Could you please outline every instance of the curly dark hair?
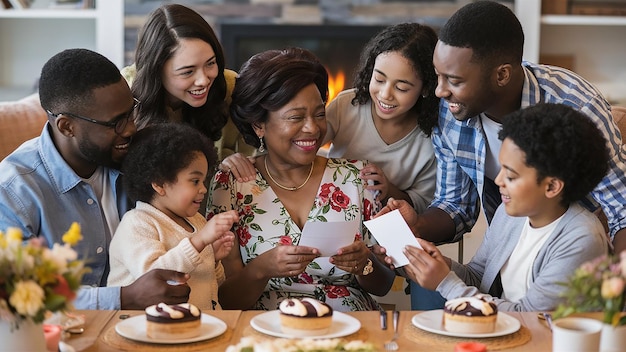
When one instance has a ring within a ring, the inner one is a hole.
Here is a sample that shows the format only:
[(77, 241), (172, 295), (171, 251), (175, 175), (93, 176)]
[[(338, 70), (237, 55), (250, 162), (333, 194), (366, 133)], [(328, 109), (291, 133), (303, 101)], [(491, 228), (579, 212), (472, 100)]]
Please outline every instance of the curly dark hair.
[(549, 176), (556, 177), (564, 182), (563, 194), (561, 203), (566, 206), (573, 202), (581, 199), (594, 189), (608, 171), (609, 153), (604, 136), (589, 117), (571, 107), (561, 104), (546, 104), (542, 103), (512, 113), (504, 117), (499, 139), (510, 138), (526, 155), (525, 164), (536, 169), (538, 177), (537, 182)]
[(437, 123), (439, 98), (435, 96), (435, 89), (437, 85), (437, 79), (433, 63), (433, 53), (437, 40), (437, 33), (430, 27), (416, 23), (402, 23), (387, 27), (371, 38), (362, 51), (359, 64), (357, 68), (354, 80), (354, 85), (356, 89), (356, 95), (352, 102), (353, 105), (364, 104), (371, 100), (369, 85), (371, 80), (376, 59), (380, 54), (388, 52), (398, 52), (405, 58), (413, 64), (413, 68), (423, 82), (422, 94), (426, 96), (420, 98), (411, 110), (417, 114), (419, 127), (429, 137), (433, 128)]
[(179, 172), (190, 164), (195, 156), (195, 152), (201, 152), (207, 159), (210, 173), (217, 164), (217, 156), (213, 142), (196, 129), (185, 123), (176, 123), (166, 122), (148, 126), (136, 133), (122, 166), (123, 178), (123, 184), (133, 202), (140, 201), (148, 203), (152, 200), (155, 194), (152, 183), (162, 184), (175, 182)]
[(254, 55), (241, 66), (232, 96), (230, 108), (233, 121), (243, 136), (246, 143), (257, 148), (261, 145), (252, 125), (267, 121), (268, 112), (278, 110), (285, 105), (304, 88), (311, 84), (315, 84), (324, 102), (328, 100), (328, 74), (325, 68), (314, 54), (306, 49), (292, 47), (281, 50), (268, 50)]
[(167, 121), (166, 106), (166, 92), (162, 80), (162, 70), (166, 62), (175, 52), (181, 39), (192, 38), (203, 40), (213, 48), (218, 66), (218, 75), (214, 80), (208, 94), (206, 103), (201, 107), (195, 108), (184, 103), (183, 110), (183, 120), (198, 129), (211, 139), (216, 140), (221, 139), (222, 128), (226, 125), (228, 118), (228, 108), (225, 101), (226, 93), (226, 81), (224, 75), (225, 61), (222, 47), (213, 30), (203, 17), (194, 10), (179, 4), (165, 4), (153, 11), (140, 31), (135, 56), (135, 63), (137, 71), (136, 77), (132, 85), (132, 91), (135, 97), (143, 102), (136, 119), (138, 128), (142, 128), (150, 124)]
[(451, 16), (441, 29), (439, 33), (439, 40), (448, 45), (461, 48), (471, 48), (473, 52), (473, 60), (488, 68), (504, 63), (509, 63), (514, 65), (521, 64), (524, 44), (524, 35), (522, 27), (517, 17), (507, 6), (493, 1), (476, 1), (462, 7)]
[(108, 59), (99, 53), (86, 49), (67, 49), (55, 55), (44, 64), (39, 81), (39, 95), (42, 107), (54, 113), (65, 111), (79, 111), (92, 102), (94, 90), (100, 88), (119, 83), (122, 78), (118, 68)]

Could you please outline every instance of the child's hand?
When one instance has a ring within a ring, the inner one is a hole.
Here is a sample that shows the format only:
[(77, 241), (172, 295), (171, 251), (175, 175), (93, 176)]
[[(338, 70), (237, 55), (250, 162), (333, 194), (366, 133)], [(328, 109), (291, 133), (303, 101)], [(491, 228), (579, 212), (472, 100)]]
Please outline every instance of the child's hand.
[(423, 248), (423, 250), (413, 246), (406, 246), (403, 252), (410, 263), (403, 267), (407, 277), (416, 282), (426, 289), (435, 290), (441, 282), (447, 276), (450, 271), (451, 263), (450, 259), (442, 255), (438, 248), (433, 244), (420, 238), (416, 238)]
[(214, 215), (201, 230), (190, 239), (192, 243), (198, 252), (202, 251), (207, 246), (219, 239), (226, 234), (232, 235), (231, 229), (234, 223), (239, 220), (239, 216), (235, 210), (225, 212)]
[(377, 200), (381, 201), (387, 198), (389, 194), (389, 190), (390, 184), (388, 180), (384, 174), (383, 170), (374, 164), (370, 163), (365, 166), (360, 172), (360, 178), (363, 180), (367, 190), (378, 192)]
[(234, 234), (230, 231), (229, 231), (212, 243), (213, 250), (215, 259), (216, 262), (228, 256), (228, 255), (234, 246)]

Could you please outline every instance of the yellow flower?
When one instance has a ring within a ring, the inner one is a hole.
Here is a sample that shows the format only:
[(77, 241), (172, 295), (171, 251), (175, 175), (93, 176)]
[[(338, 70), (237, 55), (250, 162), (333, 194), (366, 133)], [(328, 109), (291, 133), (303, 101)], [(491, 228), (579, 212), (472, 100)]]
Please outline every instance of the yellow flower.
[(19, 228), (13, 227), (9, 227), (7, 230), (6, 234), (7, 240), (9, 243), (14, 242), (20, 242), (23, 240), (23, 236), (22, 232)]
[(68, 244), (72, 246), (79, 242), (82, 238), (80, 225), (76, 222), (73, 222), (67, 232), (63, 235), (62, 240), (63, 242)]
[(35, 316), (44, 305), (45, 292), (37, 283), (31, 280), (26, 281), (20, 281), (16, 283), (14, 292), (11, 295), (8, 302), (14, 307), (18, 314), (25, 316)]
[(6, 248), (7, 246), (7, 241), (3, 231), (0, 231), (0, 248)]

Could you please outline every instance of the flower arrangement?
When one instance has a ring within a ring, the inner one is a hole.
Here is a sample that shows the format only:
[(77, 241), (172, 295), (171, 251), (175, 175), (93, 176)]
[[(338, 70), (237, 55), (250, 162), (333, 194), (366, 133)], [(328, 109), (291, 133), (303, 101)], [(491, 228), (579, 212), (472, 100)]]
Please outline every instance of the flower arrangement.
[(359, 340), (355, 341), (346, 341), (337, 338), (331, 339), (287, 339), (283, 338), (275, 339), (266, 339), (258, 337), (243, 337), (238, 344), (227, 347), (226, 352), (253, 352), (257, 351), (272, 352), (345, 352), (349, 351), (354, 352), (372, 352), (377, 350), (373, 344)]
[(626, 325), (626, 315), (622, 314), (626, 295), (626, 250), (619, 255), (603, 255), (591, 261), (582, 264), (564, 285), (568, 286), (563, 295), (564, 301), (560, 304), (555, 313), (556, 318), (565, 316), (577, 312), (603, 311), (603, 322), (614, 326), (621, 325)]
[(89, 269), (85, 267), (83, 262), (77, 259), (77, 254), (72, 246), (82, 239), (79, 223), (73, 223), (62, 238), (64, 245), (55, 243), (51, 249), (44, 245), (44, 241), (39, 238), (23, 241), (23, 235), (20, 229), (14, 228), (7, 228), (6, 233), (0, 232), (0, 319), (11, 323), (12, 328), (18, 328), (22, 320), (29, 319), (36, 323), (43, 322), (46, 312), (52, 312), (69, 309), (79, 287), (83, 276)]

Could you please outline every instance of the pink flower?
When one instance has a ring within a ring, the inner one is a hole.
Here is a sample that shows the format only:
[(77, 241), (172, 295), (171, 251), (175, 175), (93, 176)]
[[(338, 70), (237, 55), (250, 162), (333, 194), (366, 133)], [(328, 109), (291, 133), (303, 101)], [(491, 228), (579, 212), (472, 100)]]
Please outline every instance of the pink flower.
[(602, 298), (607, 299), (612, 299), (620, 296), (623, 294), (625, 285), (624, 279), (621, 277), (610, 277), (607, 279), (603, 280), (601, 287), (601, 294)]
[(330, 200), (330, 195), (334, 192), (335, 186), (331, 183), (326, 183), (322, 185), (321, 185), (320, 189), (321, 189), (319, 194), (318, 197), (318, 207), (322, 207), (328, 204)]
[(291, 237), (287, 236), (281, 236), (279, 240), (279, 244), (282, 245), (292, 245), (292, 241)]
[(616, 325), (626, 325), (626, 316), (621, 315), (624, 305), (626, 282), (624, 275), (626, 267), (626, 254), (618, 255), (602, 255), (590, 261), (583, 263), (565, 283), (567, 287), (562, 294), (563, 302), (557, 307), (554, 316), (558, 318), (577, 312), (603, 311), (603, 323)]
[(336, 188), (335, 192), (333, 192), (331, 197), (332, 201), (331, 202), (331, 206), (334, 210), (339, 212), (340, 211), (347, 208), (350, 203), (350, 198), (338, 188)]

